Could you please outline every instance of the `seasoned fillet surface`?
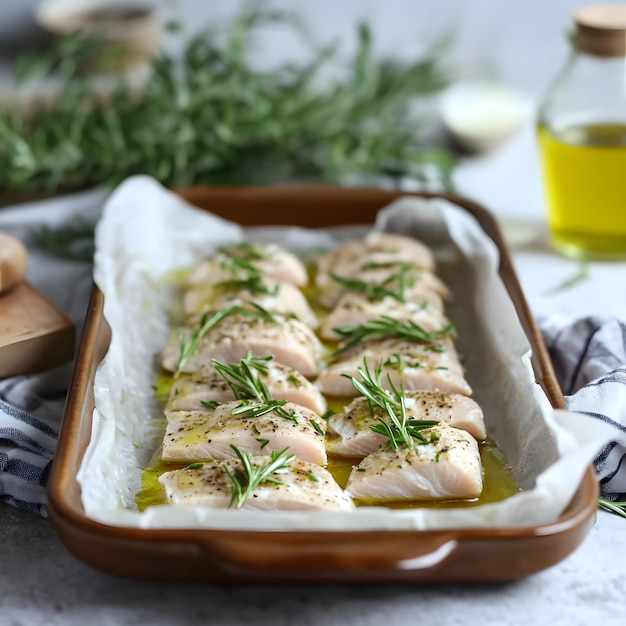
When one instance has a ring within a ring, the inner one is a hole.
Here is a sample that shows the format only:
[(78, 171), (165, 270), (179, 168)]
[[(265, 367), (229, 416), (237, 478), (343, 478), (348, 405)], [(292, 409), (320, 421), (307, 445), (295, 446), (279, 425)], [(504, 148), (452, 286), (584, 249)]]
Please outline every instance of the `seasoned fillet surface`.
[[(182, 375), (174, 381), (165, 409), (169, 411), (200, 411), (204, 409), (202, 402), (209, 402), (213, 401), (226, 402), (236, 400), (233, 391), (212, 365), (204, 365), (198, 371), (188, 375)], [(298, 371), (294, 369), (269, 360), (266, 364), (268, 370), (267, 375), (254, 370), (255, 375), (266, 384), (271, 398), (278, 400), (287, 400), (311, 410), (321, 415), (327, 410), (326, 401), (318, 389)]]
[[(404, 275), (404, 279), (408, 279), (407, 287), (405, 287), (405, 299), (410, 300), (416, 298), (426, 297), (433, 294), (445, 299), (449, 294), (448, 287), (436, 275), (418, 268), (414, 268), (409, 273)], [(393, 277), (398, 275), (398, 266), (376, 269), (360, 269), (349, 274), (336, 272), (331, 273), (342, 278), (356, 280), (390, 289), (399, 289), (399, 281)], [(319, 303), (330, 310), (337, 304), (343, 294), (353, 289), (333, 278), (330, 273), (317, 273), (316, 282)]]
[(285, 315), (294, 315), (304, 323), (315, 328), (318, 322), (316, 317), (302, 292), (293, 284), (269, 278), (262, 278), (262, 288), (270, 293), (259, 292), (254, 289), (233, 287), (225, 288), (208, 284), (199, 285), (187, 289), (183, 296), (183, 308), (187, 316), (200, 315), (208, 311), (218, 311), (235, 304), (245, 305), (254, 302), (270, 312)]
[[(291, 463), (289, 468), (274, 475), (282, 484), (263, 483), (255, 491), (253, 496), (243, 504), (242, 509), (271, 511), (290, 510), (352, 510), (354, 506), (351, 500), (337, 484), (331, 474), (323, 468), (311, 463), (296, 460)], [(242, 466), (238, 460), (232, 459), (224, 461), (207, 463), (197, 468), (174, 470), (163, 474), (159, 480), (164, 486), (168, 502), (177, 505), (198, 505), (216, 508), (228, 508), (231, 495), (231, 482), (224, 468), (226, 465), (232, 473)], [(259, 466), (267, 461), (267, 457), (257, 457), (252, 459), (255, 465)]]
[(381, 382), (385, 388), (389, 388), (388, 375), (397, 387), (403, 386), (405, 390), (436, 390), (471, 395), (471, 388), (463, 376), (463, 371), (454, 346), (450, 340), (441, 341), (445, 348), (442, 352), (437, 352), (427, 345), (404, 341), (385, 340), (366, 344), (361, 349), (355, 349), (348, 357), (332, 364), (322, 371), (315, 382), (318, 388), (324, 393), (330, 395), (355, 397), (357, 393), (351, 381), (343, 375), (358, 377), (358, 368), (362, 367), (365, 358), (371, 371), (375, 370), (379, 364), (383, 364)]
[(351, 473), (346, 490), (355, 498), (367, 501), (386, 501), (449, 498), (476, 498), (482, 491), (482, 469), (477, 441), (470, 434), (462, 430), (441, 424), (421, 433), (427, 438), (433, 437), (431, 443), (416, 445), (414, 451), (403, 445), (395, 452), (388, 443), (364, 459)]
[(409, 262), (429, 271), (435, 271), (435, 261), (431, 250), (422, 243), (412, 238), (384, 233), (373, 233), (364, 239), (349, 242), (319, 258), (318, 263), (318, 269), (320, 273), (336, 273), (347, 276), (357, 273), (364, 263), (370, 263), (383, 264), (397, 262)]
[(167, 425), (163, 443), (162, 460), (191, 460), (204, 461), (212, 459), (227, 459), (236, 456), (230, 444), (256, 455), (269, 455), (273, 450), (280, 451), (287, 447), (300, 459), (323, 465), (327, 460), (324, 444), (325, 422), (316, 414), (303, 407), (290, 403), (285, 404), (282, 408), (288, 413), (295, 412), (295, 420), (282, 416), (275, 410), (256, 417), (249, 417), (231, 412), (245, 405), (245, 401), (235, 401), (220, 405), (212, 411), (171, 412), (167, 414)]
[(400, 302), (392, 297), (387, 296), (378, 301), (371, 301), (365, 296), (353, 293), (345, 293), (325, 320), (320, 332), (322, 337), (329, 340), (338, 340), (341, 336), (333, 329), (348, 326), (362, 325), (385, 316), (403, 322), (411, 321), (428, 331), (443, 330), (449, 323), (443, 312), (443, 304), (439, 295), (433, 293), (414, 298), (412, 301)]
[[(344, 411), (333, 416), (328, 421), (327, 451), (331, 454), (354, 457), (364, 457), (374, 452), (388, 440), (384, 436), (371, 430), (371, 426), (378, 424), (380, 419), (387, 419), (386, 413), (378, 407), (372, 416), (366, 397), (358, 397), (347, 406)], [(467, 431), (478, 440), (484, 440), (486, 436), (483, 413), (478, 404), (472, 399), (462, 395), (435, 391), (409, 391), (404, 394), (408, 420), (435, 420)]]
[[(228, 317), (210, 331), (200, 342), (196, 353), (182, 369), (185, 373), (196, 372), (204, 365), (210, 365), (213, 359), (226, 363), (234, 363), (247, 356), (249, 352), (256, 356), (272, 356), (278, 362), (298, 370), (305, 376), (312, 377), (317, 373), (317, 364), (321, 354), (321, 345), (311, 328), (299, 320), (278, 315), (274, 315), (275, 321), (235, 314)], [(174, 331), (168, 345), (162, 353), (162, 366), (169, 371), (176, 371), (180, 356), (180, 335)], [(182, 335), (187, 341), (197, 325), (181, 329)]]
[[(252, 244), (251, 248), (265, 258), (251, 260), (250, 262), (262, 276), (290, 283), (301, 287), (306, 285), (308, 281), (307, 271), (302, 262), (293, 254), (275, 244)], [(215, 283), (231, 279), (233, 275), (232, 265), (227, 255), (218, 253), (212, 258), (199, 264), (192, 272), (187, 280), (187, 286)], [(235, 247), (229, 247), (230, 254), (236, 257), (246, 257), (245, 249), (238, 255)]]

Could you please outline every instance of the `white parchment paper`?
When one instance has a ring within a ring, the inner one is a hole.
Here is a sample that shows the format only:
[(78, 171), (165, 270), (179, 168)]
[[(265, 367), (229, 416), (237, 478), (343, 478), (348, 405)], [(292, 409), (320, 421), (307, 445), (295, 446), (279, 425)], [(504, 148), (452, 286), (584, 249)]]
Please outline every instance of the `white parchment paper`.
[(96, 409), (93, 416), (92, 435), (78, 475), (86, 515), (102, 523), (147, 528), (212, 528), (278, 530), (416, 529), (535, 526), (556, 520), (572, 498), (589, 463), (612, 434), (608, 427), (583, 415), (553, 410), (531, 373), (529, 345), (507, 293), (498, 275), (498, 249), (468, 213), (444, 200), (402, 198), (379, 212), (375, 229), (415, 235), (433, 248), (443, 275), (453, 292), (453, 318), (458, 327), (459, 347), (476, 400), (483, 406), (488, 432), (508, 458), (522, 492), (503, 501), (470, 508), (393, 510), (382, 507), (362, 507), (353, 512), (254, 512), (188, 507), (156, 506), (139, 513), (134, 503), (142, 472), (161, 439), (152, 419), (159, 411), (152, 388), (159, 374), (158, 356), (169, 336), (169, 316), (175, 296), (167, 276), (208, 256), (218, 245), (239, 240), (274, 241), (300, 253), (318, 247), (331, 247), (346, 239), (363, 236), (371, 227), (341, 227), (320, 231), (291, 227), (245, 229), (190, 206), (150, 178), (141, 176), (126, 180), (108, 200), (96, 233), (95, 281), (105, 295), (104, 314), (112, 329), (111, 347), (95, 378)]

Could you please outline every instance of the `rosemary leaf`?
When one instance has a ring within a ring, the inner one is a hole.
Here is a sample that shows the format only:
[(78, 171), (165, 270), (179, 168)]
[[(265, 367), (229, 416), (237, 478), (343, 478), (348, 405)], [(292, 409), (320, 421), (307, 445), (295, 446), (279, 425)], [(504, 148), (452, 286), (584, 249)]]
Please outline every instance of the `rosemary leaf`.
[(606, 511), (626, 518), (626, 502), (621, 502), (611, 501), (600, 499), (598, 502), (599, 508), (600, 508)]
[(427, 344), (428, 348), (434, 351), (441, 351), (445, 348), (440, 340), (450, 336), (454, 330), (454, 326), (450, 324), (440, 331), (426, 332), (422, 327), (410, 320), (403, 322), (384, 315), (363, 325), (349, 326), (332, 329), (341, 336), (341, 346), (334, 354), (340, 354), (362, 343), (377, 341), (392, 338), (400, 340), (407, 339)]
[(240, 305), (232, 305), (212, 315), (209, 311), (203, 315), (198, 326), (187, 339), (181, 337), (180, 355), (175, 375), (178, 375), (185, 366), (194, 356), (204, 336), (228, 317), (242, 310)]
[(288, 455), (288, 447), (280, 451), (272, 451), (271, 455), (267, 461), (260, 465), (255, 465), (251, 454), (245, 450), (241, 450), (231, 443), (231, 447), (241, 462), (241, 468), (237, 468), (231, 472), (227, 465), (222, 465), (231, 482), (231, 495), (228, 507), (230, 508), (234, 505), (239, 509), (244, 503), (254, 495), (254, 491), (265, 482), (278, 485), (283, 483), (275, 475), (278, 471), (288, 469), (296, 455)]
[(406, 401), (404, 390), (395, 386), (389, 376), (387, 378), (390, 389), (382, 388), (381, 379), (383, 363), (379, 364), (374, 374), (370, 372), (366, 359), (364, 358), (362, 367), (357, 368), (361, 380), (351, 376), (343, 375), (352, 380), (354, 387), (367, 399), (371, 416), (375, 415), (377, 409), (382, 409), (389, 419), (379, 419), (377, 424), (370, 426), (371, 430), (386, 437), (394, 450), (398, 450), (399, 446), (406, 446), (413, 450), (416, 444), (415, 439), (420, 444), (425, 444), (438, 439), (434, 433), (429, 439), (423, 435), (422, 431), (436, 426), (439, 422), (431, 420), (409, 420), (406, 410)]

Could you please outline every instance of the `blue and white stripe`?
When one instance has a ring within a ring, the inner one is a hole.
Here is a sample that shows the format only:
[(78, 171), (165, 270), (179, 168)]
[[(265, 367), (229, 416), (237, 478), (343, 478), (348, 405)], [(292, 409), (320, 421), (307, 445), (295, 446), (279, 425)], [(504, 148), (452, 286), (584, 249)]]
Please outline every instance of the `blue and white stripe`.
[(626, 324), (614, 318), (594, 316), (563, 325), (547, 319), (541, 323), (545, 340), (569, 409), (587, 414), (594, 418), (611, 424), (615, 430), (615, 439), (602, 450), (595, 460), (595, 467), (601, 486), (603, 497), (610, 500), (624, 500), (626, 496)]
[(49, 473), (57, 443), (57, 433), (44, 423), (31, 416), (27, 411), (16, 407), (0, 399), (0, 499), (12, 505), (47, 517), (46, 488)]

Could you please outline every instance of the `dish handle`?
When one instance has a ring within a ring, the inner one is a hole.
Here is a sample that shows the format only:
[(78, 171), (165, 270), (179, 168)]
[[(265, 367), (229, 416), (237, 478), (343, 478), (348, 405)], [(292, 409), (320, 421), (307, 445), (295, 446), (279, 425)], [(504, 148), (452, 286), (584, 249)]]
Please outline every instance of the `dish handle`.
[(445, 534), (415, 541), (415, 537), (396, 538), (391, 534), (376, 532), (368, 538), (353, 534), (334, 533), (331, 539), (316, 534), (298, 538), (294, 536), (291, 541), (285, 541), (285, 536), (281, 533), (282, 539), (274, 540), (274, 533), (268, 533), (267, 540), (243, 539), (204, 541), (198, 545), (212, 560), (230, 573), (243, 572), (249, 573), (262, 570), (266, 573), (356, 571), (373, 575), (391, 571), (404, 572), (427, 570), (439, 567), (455, 555), (459, 546), (457, 539)]

